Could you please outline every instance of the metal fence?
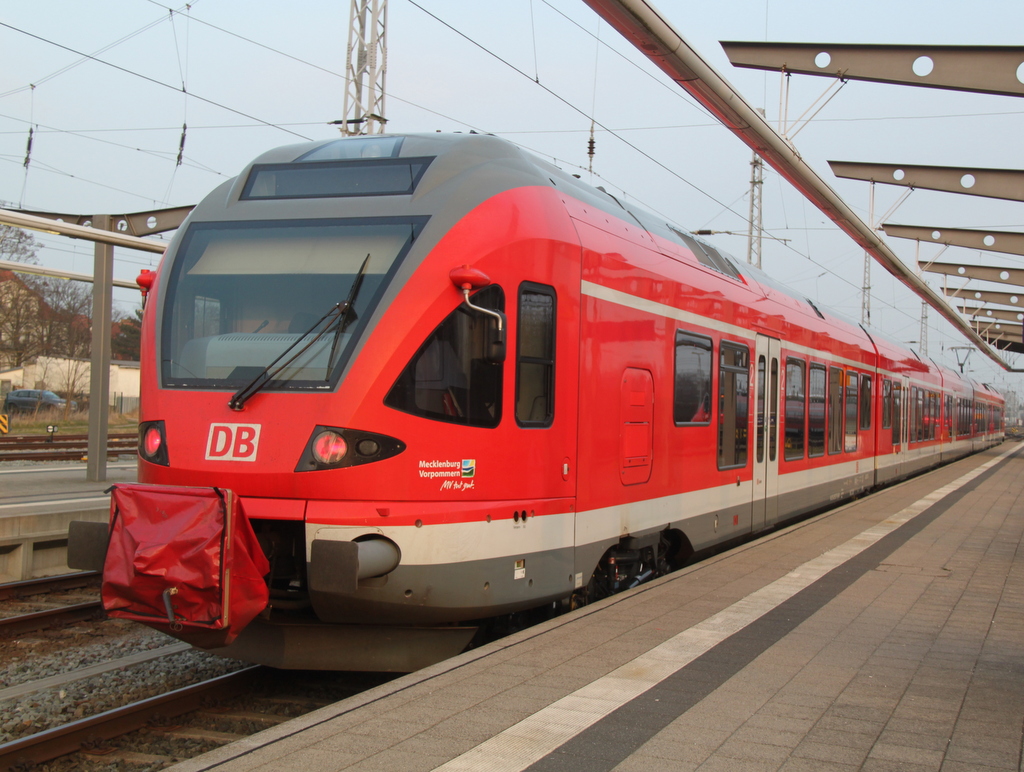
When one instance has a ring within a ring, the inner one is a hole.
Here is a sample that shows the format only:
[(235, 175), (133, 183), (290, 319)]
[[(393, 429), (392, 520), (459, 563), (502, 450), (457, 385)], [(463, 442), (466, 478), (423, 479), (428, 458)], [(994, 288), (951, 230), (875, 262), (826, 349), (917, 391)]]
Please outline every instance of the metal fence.
[(120, 414), (132, 413), (138, 411), (140, 398), (137, 396), (129, 396), (122, 394), (112, 393), (110, 399), (110, 404), (111, 410)]

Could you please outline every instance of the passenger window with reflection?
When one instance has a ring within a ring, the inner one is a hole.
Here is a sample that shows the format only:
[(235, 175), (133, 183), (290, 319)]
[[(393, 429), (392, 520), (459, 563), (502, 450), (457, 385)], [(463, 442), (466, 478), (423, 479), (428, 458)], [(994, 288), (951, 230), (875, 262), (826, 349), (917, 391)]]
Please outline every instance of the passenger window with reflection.
[(707, 425), (711, 421), (712, 355), (712, 342), (710, 338), (677, 330), (675, 336), (675, 372), (673, 418), (676, 425)]

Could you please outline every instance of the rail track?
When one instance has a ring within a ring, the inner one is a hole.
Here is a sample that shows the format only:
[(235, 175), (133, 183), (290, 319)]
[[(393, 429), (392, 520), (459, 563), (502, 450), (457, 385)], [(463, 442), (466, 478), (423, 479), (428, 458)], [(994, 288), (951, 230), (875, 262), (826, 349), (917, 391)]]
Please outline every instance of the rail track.
[(101, 573), (93, 571), (70, 573), (0, 584), (0, 601), (31, 596), (51, 592), (56, 592), (91, 587), (98, 587), (101, 579)]
[(255, 666), (130, 704), (0, 745), (0, 770), (26, 769), (78, 751), (105, 755), (113, 750), (106, 742), (144, 727), (156, 720), (162, 721), (199, 710), (214, 700), (220, 701), (243, 694), (252, 688), (256, 677), (265, 669)]
[(252, 666), (32, 734), (0, 745), (0, 770), (29, 770), (52, 761), (45, 769), (77, 769), (105, 762), (112, 769), (122, 769), (121, 763), (142, 764), (153, 770), (198, 755), (383, 683), (394, 675), (361, 673), (301, 674), (259, 666)]
[[(0, 437), (0, 462), (12, 461), (37, 460), (41, 461), (82, 459), (87, 453), (88, 435), (84, 434), (62, 436), (56, 435), (12, 435)], [(108, 439), (107, 456), (113, 456), (135, 452), (137, 445), (137, 432), (109, 434)]]
[[(0, 616), (0, 637), (10, 637), (38, 630), (101, 617), (105, 614), (99, 597), (94, 600), (64, 605), (58, 607), (9, 616)], [(15, 601), (40, 594), (99, 587), (100, 575), (96, 572), (83, 572), (77, 574), (31, 579), (18, 582), (0, 584), (0, 601)]]

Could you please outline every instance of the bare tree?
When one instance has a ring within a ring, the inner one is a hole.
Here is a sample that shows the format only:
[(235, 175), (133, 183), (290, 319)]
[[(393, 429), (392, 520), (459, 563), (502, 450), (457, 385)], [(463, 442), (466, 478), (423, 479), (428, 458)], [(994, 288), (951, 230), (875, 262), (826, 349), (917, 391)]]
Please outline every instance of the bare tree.
[[(41, 352), (41, 344), (35, 323), (39, 316), (42, 305), (41, 296), (23, 279), (10, 271), (0, 271), (0, 366), (19, 367)], [(0, 259), (34, 264), (38, 263), (37, 253), (39, 246), (32, 235), (20, 229), (0, 224)]]
[(42, 343), (41, 352), (49, 356), (60, 356), (70, 358), (89, 357), (91, 348), (91, 293), (85, 285), (79, 282), (49, 278), (34, 283), (45, 305), (37, 322)]
[(33, 235), (21, 229), (8, 225), (0, 224), (0, 259), (33, 264), (39, 264), (37, 255), (40, 245), (35, 239)]

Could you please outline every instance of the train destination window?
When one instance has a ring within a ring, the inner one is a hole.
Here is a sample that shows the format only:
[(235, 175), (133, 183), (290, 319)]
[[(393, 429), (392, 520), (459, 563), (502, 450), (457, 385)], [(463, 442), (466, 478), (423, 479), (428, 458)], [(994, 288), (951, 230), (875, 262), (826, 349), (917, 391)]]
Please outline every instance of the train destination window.
[(553, 420), (556, 300), (554, 288), (545, 285), (525, 283), (520, 287), (517, 342), (518, 348), (516, 390), (516, 418), (519, 425), (538, 427), (550, 426)]
[(407, 195), (412, 193), (433, 158), (387, 158), (372, 160), (353, 160), (254, 165), (240, 196), (240, 200), (289, 199), (394, 195)]
[(819, 457), (824, 455), (826, 443), (826, 370), (823, 365), (812, 363), (810, 367), (809, 388), (808, 435), (808, 457)]
[(321, 390), (334, 383), (385, 288), (426, 218), (381, 220), (298, 220), (201, 223), (189, 227), (169, 271), (160, 336), (161, 376), (164, 387), (239, 389), (265, 373), (274, 375), (265, 388), (272, 390)]
[(870, 375), (862, 374), (861, 379), (860, 412), (860, 430), (867, 430), (871, 429), (872, 384), (872, 379)]
[(828, 450), (829, 454), (841, 453), (843, 449), (844, 437), (843, 407), (844, 403), (843, 384), (843, 371), (836, 367), (829, 368), (828, 415)]
[(845, 452), (853, 452), (857, 451), (858, 407), (858, 374), (853, 371), (846, 371), (846, 380), (845, 421), (845, 441), (844, 448)]
[(712, 355), (712, 340), (708, 338), (678, 330), (675, 334), (675, 375), (673, 417), (676, 425), (708, 425), (711, 419)]
[(801, 360), (789, 357), (786, 362), (785, 391), (785, 416), (784, 457), (786, 461), (804, 458), (804, 440), (806, 407), (805, 398), (805, 363)]
[(718, 465), (720, 469), (746, 466), (748, 441), (749, 361), (749, 348), (737, 344), (723, 341), (720, 348), (718, 442)]
[[(502, 381), (503, 365), (487, 360), (488, 318), (459, 304), (429, 336), (405, 368), (385, 398), (385, 404), (395, 409), (435, 420), (464, 425), (491, 428), (498, 426), (501, 419)], [(504, 310), (503, 293), (498, 285), (491, 285), (471, 296), (474, 305), (493, 310)]]

